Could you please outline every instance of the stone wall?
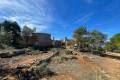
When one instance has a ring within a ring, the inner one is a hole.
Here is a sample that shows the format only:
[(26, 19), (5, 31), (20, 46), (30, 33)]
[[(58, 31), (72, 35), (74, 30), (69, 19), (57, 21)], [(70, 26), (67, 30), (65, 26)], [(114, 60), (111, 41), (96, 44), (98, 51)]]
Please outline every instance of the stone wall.
[(15, 50), (13, 51), (0, 51), (0, 57), (3, 58), (10, 58), (14, 56), (19, 56), (17, 55), (25, 54), (25, 51), (23, 50)]

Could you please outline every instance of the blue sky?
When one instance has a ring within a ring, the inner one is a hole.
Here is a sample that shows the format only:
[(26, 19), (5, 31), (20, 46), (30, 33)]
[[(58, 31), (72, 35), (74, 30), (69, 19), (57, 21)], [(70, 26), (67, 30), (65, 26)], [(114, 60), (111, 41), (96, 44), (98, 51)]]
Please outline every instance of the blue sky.
[(21, 25), (19, 26), (24, 27), (22, 26), (27, 25), (32, 28), (35, 27), (36, 27), (38, 32), (46, 32), (50, 33), (57, 39), (62, 39), (66, 36), (70, 38), (72, 37), (72, 34), (74, 30), (81, 26), (86, 26), (90, 31), (94, 29), (96, 29), (107, 34), (109, 38), (113, 35), (120, 32), (120, 0), (0, 0), (0, 21), (2, 21), (6, 19), (16, 21)]

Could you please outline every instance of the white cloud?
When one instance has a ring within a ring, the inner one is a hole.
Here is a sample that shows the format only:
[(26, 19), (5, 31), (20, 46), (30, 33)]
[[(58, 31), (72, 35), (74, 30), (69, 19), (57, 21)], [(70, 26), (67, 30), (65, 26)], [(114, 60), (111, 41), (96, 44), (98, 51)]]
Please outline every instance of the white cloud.
[(48, 28), (47, 27), (46, 25), (40, 25), (34, 24), (27, 22), (25, 22), (23, 26), (25, 25), (33, 29), (34, 28), (36, 28), (36, 31), (39, 32), (44, 30)]
[(17, 16), (12, 16), (6, 17), (8, 16), (3, 16), (3, 20), (4, 19), (15, 21), (18, 21), (19, 19), (19, 17)]
[(37, 28), (39, 32), (40, 31), (43, 31), (41, 30), (47, 29), (47, 28), (54, 19), (53, 19), (51, 11), (52, 8), (47, 0), (0, 0), (0, 10), (1, 16), (0, 14), (0, 19), (6, 19), (16, 21), (21, 25), (23, 26), (25, 24), (30, 26), (31, 27), (33, 26)]
[(46, 25), (44, 24), (40, 24), (40, 22), (36, 20), (31, 20), (33, 19), (28, 17), (22, 16), (17, 17), (19, 16), (10, 16), (8, 17), (4, 16), (2, 17), (6, 20), (7, 18), (7, 20), (16, 21), (20, 24), (21, 28), (23, 28), (23, 26), (27, 25), (29, 27), (33, 29), (34, 28), (36, 28), (37, 32), (43, 31), (44, 30), (48, 28), (48, 27), (47, 23)]
[(25, 2), (24, 4), (19, 1), (15, 0), (0, 0), (0, 9), (7, 8), (5, 9), (10, 9), (14, 11), (19, 10), (21, 9), (22, 11), (22, 9), (27, 10), (27, 7), (25, 7)]
[(90, 13), (89, 13), (77, 20), (75, 21), (78, 23), (85, 23), (89, 21), (91, 16), (95, 13), (92, 12)]

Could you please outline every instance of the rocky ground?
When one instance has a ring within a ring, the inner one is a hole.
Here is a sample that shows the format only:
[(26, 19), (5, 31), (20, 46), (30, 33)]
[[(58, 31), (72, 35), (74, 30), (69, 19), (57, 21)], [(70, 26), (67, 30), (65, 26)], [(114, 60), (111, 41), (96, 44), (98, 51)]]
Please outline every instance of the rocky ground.
[[(51, 51), (45, 52), (39, 52), (36, 54), (24, 54), (10, 58), (0, 58), (0, 64), (3, 69), (3, 67), (9, 72), (8, 70), (12, 69), (16, 70), (17, 67), (24, 64), (25, 65), (28, 67), (21, 70), (23, 70), (22, 72), (24, 73), (26, 69), (31, 71), (28, 73), (34, 73), (30, 76), (31, 78), (28, 80), (120, 80), (120, 62), (118, 58), (104, 57), (102, 57), (95, 55), (87, 53), (80, 53), (67, 50), (59, 50), (55, 52)], [(0, 80), (19, 80), (21, 79), (16, 76), (18, 75), (7, 73), (5, 73), (1, 68), (2, 72), (6, 75), (0, 74), (1, 79)], [(32, 75), (33, 77), (31, 77)]]

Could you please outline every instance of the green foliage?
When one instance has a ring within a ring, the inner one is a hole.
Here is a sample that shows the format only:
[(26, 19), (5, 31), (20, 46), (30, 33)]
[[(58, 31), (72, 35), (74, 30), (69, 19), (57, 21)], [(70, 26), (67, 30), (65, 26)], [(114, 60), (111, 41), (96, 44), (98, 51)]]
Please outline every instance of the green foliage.
[(5, 20), (2, 24), (1, 22), (2, 27), (3, 25), (6, 32), (11, 32), (15, 34), (18, 34), (19, 36), (20, 30), (21, 32), (20, 27), (17, 22), (14, 22)]
[(35, 67), (33, 67), (33, 69), (37, 75), (41, 76), (39, 77), (47, 76), (50, 72), (49, 68), (47, 67), (48, 63), (44, 62), (45, 63), (40, 64)]
[(119, 46), (120, 46), (120, 33), (119, 33), (115, 35), (110, 39), (111, 44), (112, 43), (114, 43), (114, 45)]
[(22, 35), (25, 36), (29, 36), (33, 34), (31, 33), (33, 33), (37, 30), (35, 29), (36, 28), (32, 29), (27, 26), (24, 26), (23, 30), (22, 31)]
[(1, 34), (0, 32), (0, 44), (3, 45), (9, 45), (9, 47), (12, 43), (12, 34), (5, 32), (3, 33), (5, 34)]
[(84, 36), (86, 36), (88, 32), (87, 31), (86, 27), (81, 27), (77, 29), (76, 29), (73, 34), (73, 37), (76, 43), (80, 46), (84, 46), (86, 44), (87, 40)]
[(86, 27), (81, 27), (77, 29), (74, 31), (74, 33), (73, 37), (75, 38), (79, 38), (79, 36), (81, 36), (87, 33), (87, 31)]
[(64, 56), (59, 55), (59, 56), (54, 57), (53, 60), (54, 63), (61, 63), (65, 61), (65, 60)]
[(108, 37), (104, 34), (96, 30), (93, 30), (91, 33), (91, 41), (92, 45), (94, 48), (101, 47), (104, 45), (107, 38)]
[(110, 51), (112, 52), (113, 50), (113, 46), (115, 46), (111, 43), (107, 43), (104, 48), (105, 50)]
[(76, 41), (76, 42), (80, 47), (84, 49), (84, 48), (88, 48), (90, 50), (91, 47), (91, 50), (96, 49), (97, 51), (98, 48), (102, 48), (102, 47), (104, 44), (107, 36), (104, 34), (96, 30), (94, 30), (91, 32), (89, 32), (85, 27), (82, 27), (78, 28), (78, 29), (74, 31), (73, 37)]
[(120, 53), (120, 48), (113, 51), (116, 53)]
[(106, 35), (96, 30), (93, 30), (91, 33), (91, 34), (96, 41), (97, 42), (104, 43), (104, 42), (106, 39)]
[(31, 52), (35, 50), (31, 47), (30, 47), (23, 49), (27, 52)]
[(105, 49), (108, 51), (120, 53), (120, 33), (116, 34), (110, 39), (110, 42), (105, 45)]
[(105, 51), (104, 48), (100, 47), (97, 47), (96, 50), (99, 51)]
[(87, 30), (86, 27), (81, 27), (79, 28), (74, 31), (73, 38), (77, 40), (79, 42), (83, 41), (81, 40), (83, 39), (80, 39), (84, 37), (82, 36), (87, 34)]
[(45, 70), (47, 67), (48, 63), (45, 62), (41, 64), (36, 67), (37, 70), (41, 72)]
[[(9, 37), (6, 35), (9, 35), (10, 32), (11, 37), (12, 37), (10, 41), (12, 41), (12, 45), (18, 44), (17, 43), (17, 42), (20, 37), (20, 31), (21, 33), (20, 27), (17, 22), (14, 22), (5, 20), (5, 21), (1, 23), (0, 27), (0, 31), (4, 33), (5, 33), (6, 36), (4, 37)], [(10, 39), (6, 40), (8, 41)], [(2, 30), (1, 31), (1, 29), (2, 29)], [(6, 33), (7, 33), (8, 34), (6, 34)], [(7, 38), (6, 38), (6, 39), (7, 39)]]

